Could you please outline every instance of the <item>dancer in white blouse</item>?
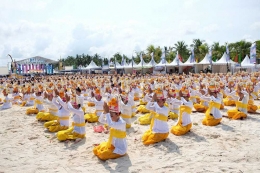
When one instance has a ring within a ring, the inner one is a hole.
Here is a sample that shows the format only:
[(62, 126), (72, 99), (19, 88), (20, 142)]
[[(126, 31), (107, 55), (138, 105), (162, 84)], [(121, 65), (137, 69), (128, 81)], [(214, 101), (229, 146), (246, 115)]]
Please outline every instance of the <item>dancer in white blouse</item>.
[[(66, 109), (67, 109), (74, 114), (73, 115), (72, 120), (73, 120), (72, 125), (69, 129), (60, 131), (57, 134), (57, 136), (58, 140), (62, 141), (69, 140), (73, 140), (85, 138), (85, 132), (86, 134), (85, 126), (84, 113), (82, 109), (80, 104), (75, 102), (73, 103), (71, 103), (71, 97), (66, 94), (65, 96), (67, 105)], [(59, 100), (61, 99), (59, 98), (58, 98)]]
[[(183, 104), (179, 106), (179, 116), (177, 124), (171, 128), (171, 131), (173, 134), (178, 136), (183, 135), (190, 131), (192, 124), (191, 120), (190, 115), (192, 112), (193, 103), (190, 101), (189, 100), (189, 95), (190, 97), (189, 91), (186, 86), (180, 91), (181, 103)], [(185, 86), (185, 83), (184, 84)]]
[(167, 123), (169, 110), (168, 108), (164, 106), (165, 101), (165, 97), (162, 89), (158, 88), (155, 91), (155, 93), (151, 102), (148, 102), (147, 107), (151, 112), (152, 114), (152, 120), (150, 125), (150, 129), (146, 131), (142, 137), (143, 144), (147, 145), (156, 143), (166, 139), (168, 137), (169, 133), (169, 128)]
[(118, 100), (116, 98), (112, 98), (110, 102), (109, 103), (109, 108), (105, 101), (104, 106), (104, 112), (100, 115), (99, 120), (102, 124), (107, 124), (110, 128), (109, 140), (107, 142), (103, 142), (97, 146), (93, 149), (93, 153), (100, 159), (102, 160), (113, 159), (121, 157), (125, 155), (127, 151), (126, 132), (126, 122), (120, 117), (120, 113), (118, 104)]

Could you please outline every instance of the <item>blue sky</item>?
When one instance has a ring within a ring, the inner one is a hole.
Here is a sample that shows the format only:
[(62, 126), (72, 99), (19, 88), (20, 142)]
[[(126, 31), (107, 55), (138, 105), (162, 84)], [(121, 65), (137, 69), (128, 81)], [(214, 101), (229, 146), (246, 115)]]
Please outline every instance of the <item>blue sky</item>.
[(243, 1), (233, 0), (159, 0), (95, 0), (97, 1), (81, 0), (74, 1), (70, 0), (46, 0), (40, 1), (36, 0), (32, 1), (26, 0), (1, 0), (0, 11), (0, 65), (5, 65), (9, 60), (6, 54), (10, 54), (17, 60), (37, 56), (41, 56), (52, 59), (65, 58), (70, 55), (74, 56), (83, 53), (92, 55), (97, 53), (104, 57), (109, 57), (118, 52), (131, 56), (134, 51), (145, 50), (148, 45), (152, 44), (156, 46), (172, 46), (178, 41), (185, 41), (189, 46), (194, 38), (199, 38), (204, 40), (208, 43), (219, 42), (222, 44), (226, 42), (234, 42), (244, 39), (248, 41), (260, 40), (260, 0), (254, 0)]

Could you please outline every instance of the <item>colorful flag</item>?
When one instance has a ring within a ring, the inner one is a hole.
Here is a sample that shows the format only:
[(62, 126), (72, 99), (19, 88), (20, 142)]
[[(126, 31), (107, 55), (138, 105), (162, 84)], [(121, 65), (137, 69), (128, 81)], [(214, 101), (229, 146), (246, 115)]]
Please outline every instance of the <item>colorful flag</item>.
[(208, 58), (211, 65), (212, 65), (212, 48), (210, 47), (209, 49)]
[(195, 59), (194, 50), (194, 48), (191, 48), (191, 54), (190, 63), (194, 63)]
[(121, 65), (124, 66), (124, 54), (122, 57)]
[(238, 62), (238, 53), (234, 58), (234, 62)]
[(178, 53), (178, 52), (177, 50), (176, 59), (177, 64), (179, 67), (179, 61), (180, 61), (179, 57), (180, 57)]
[(238, 58), (238, 62), (241, 63), (242, 59), (241, 58), (241, 53), (240, 53)]
[(132, 55), (132, 63), (131, 61), (132, 65), (132, 69), (133, 67), (134, 57)]
[(141, 52), (140, 57), (142, 67), (143, 69), (143, 64), (144, 60), (143, 59), (142, 54)]
[(162, 52), (161, 61), (162, 64), (166, 64), (165, 54), (166, 53)]
[(230, 57), (228, 45), (226, 45), (226, 54), (227, 54), (226, 58), (226, 62), (229, 62), (230, 61)]
[(155, 64), (154, 57), (154, 52), (153, 52), (150, 54), (152, 58), (151, 60), (153, 68)]
[(253, 43), (250, 48), (250, 62), (251, 64), (255, 64), (256, 62), (256, 43)]
[(179, 53), (178, 57), (181, 62), (183, 62), (183, 60), (180, 54)]

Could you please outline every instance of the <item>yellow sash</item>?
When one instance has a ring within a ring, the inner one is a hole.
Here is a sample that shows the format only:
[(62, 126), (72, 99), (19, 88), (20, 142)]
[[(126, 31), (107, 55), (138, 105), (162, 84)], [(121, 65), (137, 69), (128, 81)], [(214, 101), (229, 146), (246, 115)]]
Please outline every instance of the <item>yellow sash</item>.
[(59, 110), (55, 108), (49, 108), (48, 107), (49, 111), (56, 112)]
[(131, 119), (131, 114), (130, 116), (125, 114), (123, 114), (119, 115), (123, 118), (129, 119), (130, 117)]
[(236, 103), (236, 107), (237, 109), (242, 108), (243, 109), (247, 109), (247, 104), (242, 103), (241, 101), (237, 101)]
[(258, 98), (258, 93), (256, 92), (252, 92), (253, 95), (257, 98)]
[(88, 96), (88, 94), (84, 94), (84, 97)]
[(35, 99), (34, 97), (30, 97), (30, 99), (31, 101)]
[(20, 98), (19, 94), (18, 96), (15, 96), (14, 99), (20, 99)]
[(201, 100), (200, 104), (204, 106), (206, 106), (206, 103), (209, 101)]
[(110, 147), (111, 146), (113, 137), (116, 138), (122, 139), (126, 137), (126, 132), (124, 131), (118, 130), (111, 127), (110, 129), (110, 133), (108, 142), (107, 143), (107, 147)]
[(205, 114), (207, 115), (205, 116), (210, 116), (210, 112), (212, 109), (213, 108), (220, 109), (221, 104), (216, 102), (210, 101), (208, 110), (207, 110)]
[(36, 99), (34, 103), (34, 107), (36, 108), (37, 104), (43, 104), (40, 100)]
[(230, 100), (234, 99), (230, 96), (225, 97), (229, 100), (232, 99)]
[(190, 96), (190, 100), (195, 99), (197, 99), (197, 96)]
[(85, 122), (81, 123), (74, 123), (73, 121), (72, 126), (83, 127), (86, 125)]
[(59, 117), (59, 120), (69, 120), (69, 116), (65, 117)]
[(151, 122), (150, 127), (151, 131), (152, 129), (153, 128), (155, 119), (167, 122), (168, 118), (168, 116), (164, 116), (164, 115), (153, 112), (154, 113), (150, 113), (153, 115)]
[(180, 108), (180, 115), (178, 124), (181, 125), (182, 125), (182, 114), (185, 112), (189, 114), (193, 113), (192, 112), (192, 110), (189, 106), (183, 105), (181, 105)]

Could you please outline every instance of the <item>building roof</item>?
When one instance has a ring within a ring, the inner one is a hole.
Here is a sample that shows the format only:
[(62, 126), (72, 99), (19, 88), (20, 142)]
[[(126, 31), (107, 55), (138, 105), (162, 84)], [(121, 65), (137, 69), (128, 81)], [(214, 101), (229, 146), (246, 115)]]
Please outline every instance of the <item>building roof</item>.
[(35, 64), (33, 63), (38, 64), (51, 64), (58, 63), (58, 61), (53, 60), (39, 56), (35, 56), (35, 57), (25, 59), (17, 61), (15, 61), (19, 64)]

